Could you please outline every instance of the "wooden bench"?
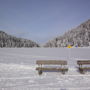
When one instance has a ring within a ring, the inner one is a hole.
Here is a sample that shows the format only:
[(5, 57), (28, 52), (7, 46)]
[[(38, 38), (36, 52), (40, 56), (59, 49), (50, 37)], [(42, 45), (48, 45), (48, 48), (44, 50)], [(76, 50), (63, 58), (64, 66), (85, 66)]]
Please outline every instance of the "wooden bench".
[[(35, 69), (38, 70), (39, 75), (42, 74), (43, 71), (61, 71), (63, 75), (64, 73), (65, 75), (66, 70), (67, 72), (68, 70), (69, 69), (64, 66), (67, 65), (67, 61), (55, 60), (39, 60), (35, 62), (37, 63), (35, 64), (38, 64), (40, 66)], [(45, 67), (45, 64), (46, 65), (50, 65), (48, 66), (53, 65), (60, 65), (60, 67)], [(44, 66), (44, 67), (42, 66), (43, 64)]]
[[(84, 74), (85, 72), (84, 72), (85, 70), (90, 70), (90, 67), (87, 67), (83, 65), (90, 65), (90, 60), (83, 60), (83, 61), (82, 60), (77, 61), (77, 63), (79, 65), (79, 71), (80, 71), (80, 73)], [(84, 67), (83, 67), (84, 66)]]

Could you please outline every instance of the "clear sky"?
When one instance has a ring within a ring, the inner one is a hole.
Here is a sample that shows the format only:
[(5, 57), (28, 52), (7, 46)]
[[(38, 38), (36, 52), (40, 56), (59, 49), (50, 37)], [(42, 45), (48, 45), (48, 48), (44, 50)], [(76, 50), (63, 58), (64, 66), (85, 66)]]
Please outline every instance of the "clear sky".
[(53, 38), (61, 35), (65, 32), (87, 20), (90, 19), (90, 0), (0, 0), (0, 30), (2, 30), (8, 33), (18, 37), (21, 37), (33, 40), (39, 43), (44, 43)]

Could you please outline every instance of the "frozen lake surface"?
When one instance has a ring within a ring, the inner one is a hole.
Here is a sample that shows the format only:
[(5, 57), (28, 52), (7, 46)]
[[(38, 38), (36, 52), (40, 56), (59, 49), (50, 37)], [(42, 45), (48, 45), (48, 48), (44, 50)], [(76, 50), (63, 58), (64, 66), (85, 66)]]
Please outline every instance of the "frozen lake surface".
[[(83, 75), (79, 73), (77, 69), (77, 65), (76, 61), (79, 60), (90, 60), (90, 48), (55, 48), (0, 48), (0, 90), (90, 90), (90, 72), (85, 72), (87, 73)], [(63, 75), (59, 72), (45, 72), (40, 76), (39, 76), (37, 71), (35, 70), (37, 66), (36, 64), (36, 60), (66, 60), (68, 61), (68, 65), (69, 71), (64, 75)]]

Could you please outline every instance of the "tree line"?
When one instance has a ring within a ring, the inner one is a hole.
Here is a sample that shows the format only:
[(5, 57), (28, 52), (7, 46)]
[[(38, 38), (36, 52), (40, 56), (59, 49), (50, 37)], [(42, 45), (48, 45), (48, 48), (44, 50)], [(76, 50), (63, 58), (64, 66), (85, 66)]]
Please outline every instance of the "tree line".
[(39, 45), (37, 43), (30, 40), (19, 38), (9, 35), (6, 33), (2, 31), (0, 31), (0, 46), (1, 48), (6, 47), (39, 47)]

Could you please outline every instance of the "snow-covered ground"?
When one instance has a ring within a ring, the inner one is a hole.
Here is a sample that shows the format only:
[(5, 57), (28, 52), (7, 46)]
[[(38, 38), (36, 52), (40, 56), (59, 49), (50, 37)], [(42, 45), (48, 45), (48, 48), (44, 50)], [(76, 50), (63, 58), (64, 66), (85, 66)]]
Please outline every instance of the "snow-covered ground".
[[(0, 90), (90, 90), (90, 72), (85, 72), (87, 73), (83, 75), (78, 72), (77, 65), (76, 61), (79, 60), (90, 60), (90, 48), (55, 48), (0, 48)], [(37, 71), (35, 70), (37, 66), (36, 64), (36, 60), (66, 60), (68, 61), (68, 65), (69, 71), (64, 75), (63, 75), (59, 72), (45, 72), (40, 76), (39, 76)]]

